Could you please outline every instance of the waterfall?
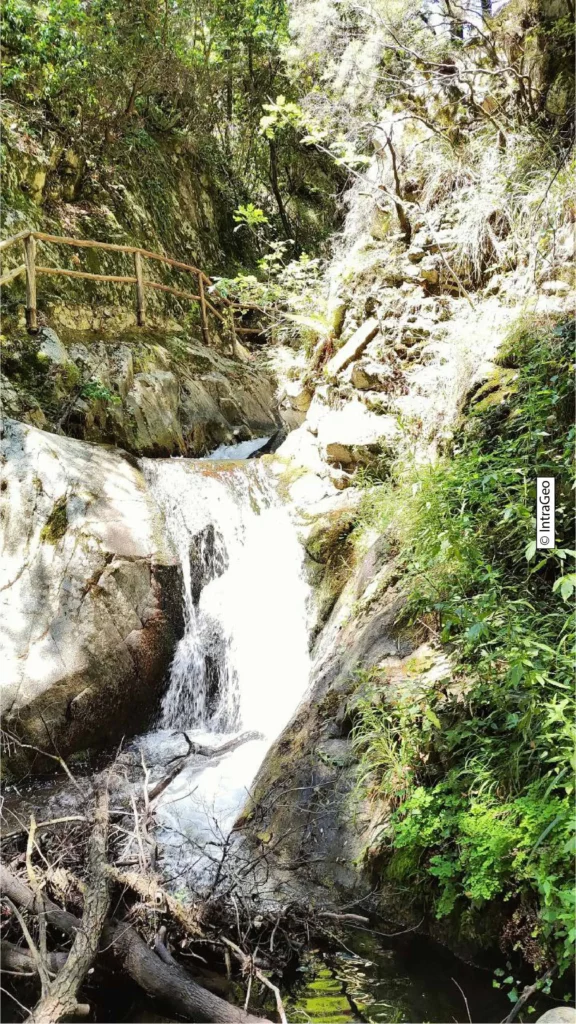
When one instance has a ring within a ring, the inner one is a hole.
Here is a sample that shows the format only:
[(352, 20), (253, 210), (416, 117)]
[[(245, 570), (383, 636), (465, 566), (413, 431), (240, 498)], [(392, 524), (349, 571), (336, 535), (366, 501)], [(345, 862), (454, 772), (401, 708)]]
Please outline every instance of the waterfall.
[(308, 588), (303, 576), (303, 554), (293, 523), (278, 496), (272, 474), (263, 461), (229, 462), (205, 460), (143, 460), (144, 474), (162, 513), (182, 570), (185, 629), (174, 656), (157, 731), (146, 738), (149, 751), (179, 730), (206, 746), (215, 747), (247, 731), (259, 736), (202, 768), (196, 764), (173, 782), (160, 799), (158, 820), (173, 831), (171, 846), (182, 847), (176, 833), (202, 847), (216, 826), (220, 835), (229, 829), (247, 797), (251, 784), (268, 748), (294, 712), (308, 684), (309, 663), (306, 615)]

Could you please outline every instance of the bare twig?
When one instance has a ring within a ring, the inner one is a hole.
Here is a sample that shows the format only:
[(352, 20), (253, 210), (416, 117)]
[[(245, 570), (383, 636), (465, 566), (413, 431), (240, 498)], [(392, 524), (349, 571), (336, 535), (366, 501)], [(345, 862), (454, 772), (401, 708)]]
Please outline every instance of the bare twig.
[(254, 965), (253, 959), (243, 952), (235, 943), (223, 936), (222, 935), (221, 940), (225, 945), (229, 947), (241, 963), (244, 969), (251, 972), (258, 980), (272, 991), (275, 997), (278, 1014), (279, 1014), (282, 1024), (288, 1024), (287, 1019), (279, 989)]
[(464, 992), (458, 982), (453, 978), (451, 978), (452, 981), (459, 990), (464, 1000), (466, 1008), (468, 1019), (471, 1024), (472, 1024), (472, 1018), (470, 1012), (468, 1001)]
[[(33, 959), (35, 963), (37, 972), (40, 977), (43, 989), (47, 989), (50, 983), (50, 979), (39, 952), (35, 944), (25, 921), (20, 911), (14, 902), (4, 892), (3, 897), (6, 901), (17, 918)], [(33, 894), (33, 902), (35, 905), (35, 897)]]

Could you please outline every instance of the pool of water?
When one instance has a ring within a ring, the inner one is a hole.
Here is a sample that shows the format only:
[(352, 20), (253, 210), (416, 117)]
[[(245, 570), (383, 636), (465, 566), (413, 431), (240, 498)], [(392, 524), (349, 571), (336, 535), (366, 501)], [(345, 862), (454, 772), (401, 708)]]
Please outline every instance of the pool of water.
[[(510, 1012), (511, 1004), (505, 993), (493, 987), (491, 970), (467, 965), (441, 946), (429, 939), (417, 936), (387, 940), (356, 934), (345, 939), (345, 948), (330, 952), (312, 951), (299, 969), (301, 978), (288, 1002), (287, 1015), (290, 1023), (341, 1024), (359, 1021), (389, 1024), (442, 1024), (471, 1021), (475, 1024), (499, 1024)], [(531, 1022), (553, 1004), (541, 996), (531, 1013), (524, 1011), (518, 1020)]]

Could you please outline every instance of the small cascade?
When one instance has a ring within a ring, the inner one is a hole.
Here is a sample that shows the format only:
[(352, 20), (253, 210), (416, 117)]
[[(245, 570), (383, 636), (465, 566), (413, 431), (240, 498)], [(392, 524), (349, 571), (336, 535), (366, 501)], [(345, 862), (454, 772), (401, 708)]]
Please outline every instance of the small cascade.
[(169, 683), (162, 704), (159, 728), (142, 740), (152, 756), (174, 743), (173, 733), (186, 731), (189, 738), (213, 749), (247, 732), (254, 738), (200, 768), (196, 764), (176, 778), (160, 799), (158, 818), (172, 834), (169, 844), (183, 845), (173, 837), (178, 834), (201, 845), (216, 828), (221, 835), (229, 829), (247, 797), (255, 775), (269, 747), (289, 719), (307, 688), (309, 672), (308, 638), (306, 616), (308, 589), (302, 570), (303, 553), (292, 522), (278, 496), (271, 472), (261, 460), (234, 462), (203, 460), (142, 460), (145, 477), (160, 508), (182, 569), (185, 629), (173, 659)]

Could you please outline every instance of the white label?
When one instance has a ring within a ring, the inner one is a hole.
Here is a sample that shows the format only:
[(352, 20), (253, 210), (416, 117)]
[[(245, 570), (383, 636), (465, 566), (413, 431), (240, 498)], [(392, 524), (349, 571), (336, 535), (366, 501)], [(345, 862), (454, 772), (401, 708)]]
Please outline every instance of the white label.
[(537, 528), (536, 545), (537, 549), (552, 549), (555, 545), (555, 478), (537, 477), (537, 507), (536, 512)]

